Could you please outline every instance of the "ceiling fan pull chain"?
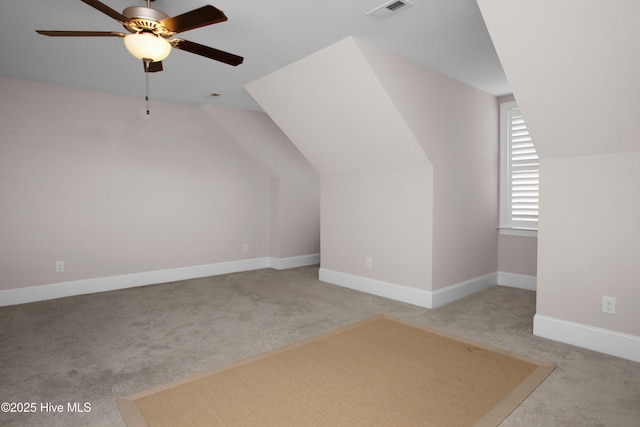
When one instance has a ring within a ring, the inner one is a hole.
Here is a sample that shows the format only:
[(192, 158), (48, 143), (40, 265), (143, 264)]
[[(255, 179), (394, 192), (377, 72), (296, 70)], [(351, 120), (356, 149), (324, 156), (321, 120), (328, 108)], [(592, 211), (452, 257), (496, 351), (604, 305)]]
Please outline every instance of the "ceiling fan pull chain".
[(145, 97), (146, 105), (146, 114), (148, 115), (150, 114), (149, 105), (149, 73), (147, 73), (149, 72), (145, 73), (146, 81), (146, 93)]

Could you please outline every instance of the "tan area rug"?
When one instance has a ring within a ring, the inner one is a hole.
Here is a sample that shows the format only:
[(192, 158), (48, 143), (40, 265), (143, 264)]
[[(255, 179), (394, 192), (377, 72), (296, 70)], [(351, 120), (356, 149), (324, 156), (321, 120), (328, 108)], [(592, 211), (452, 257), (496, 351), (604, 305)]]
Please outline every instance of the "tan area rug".
[(409, 426), (496, 426), (507, 416), (550, 374), (554, 367), (384, 316), (378, 316), (356, 324), (187, 379), (118, 400), (118, 406), (128, 426)]

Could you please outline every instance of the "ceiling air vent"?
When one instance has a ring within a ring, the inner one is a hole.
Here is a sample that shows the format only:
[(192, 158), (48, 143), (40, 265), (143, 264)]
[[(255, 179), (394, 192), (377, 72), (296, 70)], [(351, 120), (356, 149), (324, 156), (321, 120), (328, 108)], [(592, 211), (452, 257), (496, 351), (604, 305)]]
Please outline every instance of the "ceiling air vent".
[(394, 14), (413, 6), (411, 2), (407, 0), (391, 0), (376, 8), (366, 13), (366, 15), (377, 21), (384, 19)]

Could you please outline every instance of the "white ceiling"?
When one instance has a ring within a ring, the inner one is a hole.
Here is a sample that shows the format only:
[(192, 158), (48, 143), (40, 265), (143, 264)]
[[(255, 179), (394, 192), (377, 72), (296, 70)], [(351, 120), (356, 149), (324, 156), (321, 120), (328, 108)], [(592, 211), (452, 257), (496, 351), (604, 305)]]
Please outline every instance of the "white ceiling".
[[(229, 21), (181, 33), (181, 38), (233, 53), (245, 57), (244, 64), (234, 67), (176, 49), (163, 61), (164, 71), (149, 75), (150, 99), (194, 105), (213, 104), (253, 110), (261, 110), (243, 86), (351, 35), (398, 54), (496, 96), (507, 94), (511, 91), (475, 0), (411, 0), (414, 5), (378, 23), (364, 14), (385, 2), (381, 0), (208, 0), (210, 4), (224, 11)], [(127, 52), (120, 38), (55, 38), (38, 35), (34, 30), (81, 30), (124, 31), (115, 20), (78, 0), (16, 0), (0, 2), (0, 75), (50, 83), (115, 94), (145, 98), (145, 76), (142, 63)], [(173, 16), (207, 5), (207, 0), (156, 0), (151, 6)], [(145, 6), (145, 0), (101, 0), (118, 12), (131, 5)], [(219, 97), (209, 96), (214, 92), (221, 93)]]

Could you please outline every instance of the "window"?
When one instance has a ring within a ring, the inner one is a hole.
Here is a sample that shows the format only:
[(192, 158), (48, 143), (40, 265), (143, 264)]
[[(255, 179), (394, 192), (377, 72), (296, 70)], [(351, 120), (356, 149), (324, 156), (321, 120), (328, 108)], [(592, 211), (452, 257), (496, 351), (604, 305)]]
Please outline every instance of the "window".
[(539, 160), (529, 132), (518, 107), (514, 101), (500, 104), (500, 228), (502, 234), (537, 236), (538, 220), (539, 166)]

